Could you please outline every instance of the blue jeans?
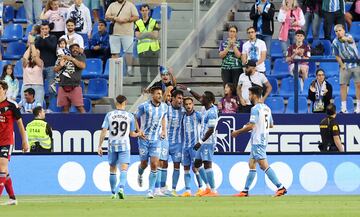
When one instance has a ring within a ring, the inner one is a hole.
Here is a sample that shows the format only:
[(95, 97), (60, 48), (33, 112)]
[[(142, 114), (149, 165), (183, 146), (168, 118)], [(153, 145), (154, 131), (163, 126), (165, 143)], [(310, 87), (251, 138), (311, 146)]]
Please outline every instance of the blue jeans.
[(24, 91), (29, 88), (33, 88), (35, 92), (35, 101), (36, 101), (42, 105), (43, 105), (44, 99), (44, 87), (43, 85), (27, 84), (23, 84), (21, 90), (21, 100), (25, 102)]
[(319, 34), (321, 21), (321, 17), (316, 13), (306, 12), (304, 16), (305, 18), (305, 24), (302, 29), (305, 31), (307, 37), (311, 24), (312, 31), (312, 35), (314, 40), (319, 39)]
[(286, 41), (281, 41), (281, 45), (284, 57), (285, 56), (286, 56), (287, 51), (288, 47), (294, 43), (295, 41), (295, 32), (297, 31), (290, 31), (289, 29), (288, 36), (288, 40)]
[(43, 70), (43, 76), (47, 81), (46, 86), (44, 86), (45, 90), (48, 92), (49, 96), (49, 102), (54, 98), (56, 98), (56, 93), (51, 89), (50, 85), (55, 78), (55, 72), (53, 70), (53, 66), (49, 67), (45, 67)]
[(39, 24), (41, 23), (40, 16), (40, 15), (42, 11), (42, 1), (40, 0), (24, 0), (23, 2), (25, 10), (26, 16), (27, 21), (28, 19), (28, 24), (33, 24), (34, 19), (36, 23)]
[(264, 41), (266, 45), (267, 51), (267, 57), (270, 57), (270, 53), (271, 55), (270, 51), (272, 39), (272, 36), (270, 35), (264, 35), (258, 34), (257, 37), (258, 38)]

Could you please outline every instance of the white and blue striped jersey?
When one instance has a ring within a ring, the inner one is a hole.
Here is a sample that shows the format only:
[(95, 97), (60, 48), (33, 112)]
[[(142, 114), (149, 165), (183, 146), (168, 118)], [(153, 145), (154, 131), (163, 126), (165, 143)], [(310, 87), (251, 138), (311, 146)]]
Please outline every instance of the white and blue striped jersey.
[[(359, 56), (357, 47), (355, 41), (351, 35), (346, 33), (345, 36), (353, 39), (353, 43), (344, 42), (340, 42), (338, 38), (336, 38), (334, 39), (332, 44), (333, 50), (335, 56), (339, 56), (343, 59), (359, 59)], [(346, 68), (349, 69), (359, 66), (357, 63), (345, 63)]]
[(201, 128), (200, 134), (201, 138), (203, 138), (209, 128), (214, 128), (214, 133), (205, 141), (203, 142), (206, 144), (216, 144), (217, 137), (215, 127), (216, 129), (218, 118), (218, 110), (216, 106), (214, 105), (212, 105), (208, 110), (204, 110), (202, 115)]
[(192, 147), (199, 141), (200, 137), (200, 130), (202, 117), (201, 119), (201, 113), (196, 111), (193, 111), (189, 116), (186, 112), (183, 117), (182, 124), (184, 136), (184, 147)]
[(262, 103), (257, 103), (251, 110), (250, 121), (248, 122), (255, 124), (255, 126), (252, 130), (251, 137), (251, 144), (254, 145), (267, 145), (268, 143), (269, 129), (272, 124), (273, 126), (273, 120), (271, 110), (268, 106)]
[(168, 142), (171, 144), (181, 144), (182, 142), (182, 131), (181, 124), (183, 116), (185, 112), (184, 108), (182, 107), (178, 108), (174, 108), (171, 104), (169, 107), (168, 105), (167, 122), (167, 128)]
[(109, 129), (109, 139), (108, 137), (109, 145), (109, 150), (117, 152), (122, 151), (130, 151), (130, 140), (129, 136), (130, 132), (132, 132), (136, 130), (135, 124), (135, 120), (134, 115), (126, 111), (122, 110), (113, 110), (115, 111), (108, 112), (105, 117), (102, 126), (103, 129)]
[(168, 106), (164, 103), (162, 103), (158, 106), (154, 105), (151, 100), (150, 100), (143, 103), (138, 106), (138, 110), (136, 114), (136, 117), (141, 120), (140, 121), (141, 128), (148, 140), (153, 141), (160, 140), (160, 136), (162, 128), (162, 119), (167, 116), (164, 115), (166, 115), (168, 110)]
[(32, 113), (32, 112), (35, 107), (42, 106), (40, 103), (35, 100), (31, 103), (26, 102), (26, 100), (21, 100), (18, 105), (20, 108), (20, 112), (23, 113)]

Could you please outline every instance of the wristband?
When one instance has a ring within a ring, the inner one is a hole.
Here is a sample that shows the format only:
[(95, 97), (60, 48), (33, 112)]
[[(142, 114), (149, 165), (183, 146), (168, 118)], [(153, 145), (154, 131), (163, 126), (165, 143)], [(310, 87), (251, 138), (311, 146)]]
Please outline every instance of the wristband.
[(189, 88), (187, 88), (187, 91), (190, 92), (192, 90)]
[(204, 142), (201, 138), (198, 142), (201, 146)]

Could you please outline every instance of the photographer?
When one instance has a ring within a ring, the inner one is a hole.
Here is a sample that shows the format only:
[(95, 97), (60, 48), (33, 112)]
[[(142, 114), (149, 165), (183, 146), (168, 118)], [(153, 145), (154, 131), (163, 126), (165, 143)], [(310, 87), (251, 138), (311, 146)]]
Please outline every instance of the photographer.
[(332, 87), (330, 83), (325, 80), (325, 74), (323, 70), (319, 68), (316, 72), (316, 78), (311, 84), (308, 91), (308, 99), (312, 101), (312, 112), (315, 113), (325, 113), (326, 106), (327, 107), (330, 103), (331, 98), (332, 100)]

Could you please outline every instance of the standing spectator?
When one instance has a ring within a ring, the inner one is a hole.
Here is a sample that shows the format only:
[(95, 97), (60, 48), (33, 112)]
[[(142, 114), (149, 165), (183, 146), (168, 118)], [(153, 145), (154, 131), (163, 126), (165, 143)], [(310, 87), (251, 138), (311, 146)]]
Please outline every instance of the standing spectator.
[(23, 0), (24, 7), (28, 24), (33, 24), (34, 22), (38, 24), (40, 23), (40, 15), (42, 11), (42, 0)]
[(16, 101), (16, 98), (19, 92), (19, 83), (17, 79), (15, 78), (14, 73), (14, 69), (13, 65), (9, 64), (5, 65), (3, 68), (2, 76), (1, 74), (0, 80), (4, 80), (7, 84), (8, 85), (8, 89), (6, 94), (8, 99), (14, 101)]
[(41, 106), (41, 103), (35, 99), (36, 93), (34, 89), (32, 88), (28, 88), (23, 92), (24, 94), (24, 99), (20, 101), (18, 105), (20, 109), (21, 113), (32, 113), (34, 108), (38, 106)]
[(305, 24), (302, 29), (305, 31), (307, 38), (310, 27), (311, 26), (313, 39), (315, 40), (319, 38), (319, 34), (321, 21), (321, 14), (322, 0), (302, 0), (302, 9), (304, 14), (305, 20)]
[(252, 7), (250, 13), (250, 19), (253, 20), (253, 26), (255, 29), (257, 33), (257, 37), (265, 42), (267, 49), (267, 56), (270, 57), (270, 49), (272, 40), (272, 36), (274, 32), (274, 20), (275, 8), (274, 4), (269, 1), (271, 0), (257, 0), (257, 1)]
[(132, 67), (133, 63), (132, 55), (133, 51), (134, 29), (134, 22), (139, 19), (139, 15), (137, 10), (135, 6), (132, 2), (125, 0), (118, 0), (115, 2), (111, 3), (106, 12), (105, 17), (108, 20), (114, 23), (113, 31), (110, 35), (110, 45), (111, 53), (113, 58), (118, 58), (120, 53), (121, 49), (126, 53), (126, 63), (128, 67), (128, 75), (131, 76)]
[(282, 50), (285, 57), (287, 49), (287, 48), (294, 43), (295, 36), (295, 32), (300, 29), (305, 24), (305, 20), (304, 15), (302, 10), (299, 6), (297, 0), (283, 0), (282, 5), (279, 11), (278, 18), (278, 20), (281, 24), (279, 35), (279, 39), (281, 42)]
[(353, 38), (350, 34), (345, 33), (344, 26), (340, 24), (336, 24), (334, 28), (336, 34), (336, 38), (334, 39), (332, 44), (333, 46), (334, 54), (338, 63), (340, 67), (340, 84), (341, 106), (341, 113), (347, 113), (346, 101), (347, 97), (347, 89), (351, 78), (353, 78), (356, 86), (356, 91), (357, 105), (355, 113), (360, 113), (360, 68), (359, 63), (344, 63), (343, 60), (346, 59), (352, 59), (359, 60), (359, 56), (357, 47)]
[(142, 19), (137, 20), (135, 23), (136, 27), (135, 34), (138, 40), (137, 50), (139, 57), (140, 70), (141, 78), (141, 84), (144, 88), (148, 82), (147, 78), (150, 71), (150, 80), (154, 79), (157, 74), (159, 54), (160, 53), (159, 32), (160, 28), (158, 22), (150, 17), (149, 18), (150, 9), (149, 5), (145, 4), (141, 6)]
[(236, 26), (230, 26), (228, 30), (228, 38), (220, 43), (219, 51), (219, 55), (222, 60), (221, 71), (221, 75), (223, 82), (223, 87), (228, 83), (232, 83), (236, 85), (238, 82), (240, 74), (243, 72), (242, 69), (241, 54), (243, 45), (242, 41), (237, 39), (237, 35), (238, 29)]
[(227, 83), (224, 88), (224, 96), (220, 101), (218, 104), (218, 109), (220, 113), (226, 114), (237, 113), (239, 110), (240, 104), (240, 100), (238, 96), (237, 95), (236, 86), (232, 83)]
[(316, 71), (316, 78), (311, 84), (308, 91), (308, 99), (311, 100), (312, 104), (312, 112), (315, 113), (325, 113), (326, 108), (330, 103), (331, 98), (332, 100), (332, 87), (330, 83), (326, 81), (324, 72), (321, 68)]
[(172, 70), (173, 69), (161, 66), (160, 67), (160, 72), (161, 80), (154, 83), (152, 87), (161, 87), (163, 92), (164, 93), (169, 86), (171, 86), (176, 87), (177, 83), (175, 78), (173, 75)]
[[(293, 75), (294, 65), (294, 59), (309, 59), (311, 55), (311, 49), (309, 45), (304, 43), (305, 36), (305, 32), (301, 29), (296, 31), (295, 38), (295, 43), (289, 46), (288, 50), (287, 51), (286, 60), (289, 64), (289, 71), (291, 75)], [(299, 76), (301, 76), (303, 81), (308, 77), (308, 73), (309, 67), (308, 62), (299, 62), (299, 66), (298, 68), (299, 72)]]
[(51, 28), (51, 34), (55, 35), (58, 39), (63, 35), (65, 34), (65, 25), (67, 10), (67, 8), (61, 7), (59, 7), (59, 0), (49, 0), (46, 5), (40, 16), (41, 20), (48, 20), (50, 24)]
[(91, 36), (92, 26), (92, 22), (90, 14), (90, 10), (83, 4), (83, 0), (74, 0), (74, 4), (69, 7), (67, 15), (67, 20), (71, 19), (75, 21), (75, 32), (81, 35), (87, 35), (89, 39)]
[(265, 42), (260, 39), (257, 39), (256, 34), (255, 28), (253, 27), (249, 27), (248, 29), (247, 27), (247, 32), (249, 40), (245, 42), (242, 48), (242, 64), (246, 64), (248, 60), (251, 60), (256, 62), (256, 71), (260, 72), (265, 74), (266, 70), (265, 66), (266, 52), (267, 54), (266, 46)]
[(70, 45), (71, 56), (64, 55), (59, 62), (59, 64), (54, 67), (54, 72), (59, 72), (64, 68), (62, 67), (67, 67), (66, 61), (70, 61), (74, 63), (75, 67), (75, 71), (70, 78), (62, 74), (60, 76), (60, 80), (58, 92), (57, 107), (63, 107), (63, 112), (68, 113), (71, 105), (74, 105), (80, 113), (85, 113), (84, 105), (83, 100), (82, 89), (80, 85), (81, 79), (82, 71), (86, 66), (85, 62), (86, 58), (80, 51), (81, 49), (78, 43)]
[(98, 25), (98, 32), (95, 33), (92, 37), (89, 44), (89, 50), (85, 50), (86, 56), (88, 58), (101, 58), (104, 64), (102, 65), (105, 65), (106, 61), (110, 56), (109, 33), (108, 35), (107, 28), (107, 24), (105, 20), (99, 20)]
[(99, 20), (99, 12), (100, 4), (100, 0), (85, 0), (84, 3), (85, 6), (90, 10), (91, 10), (92, 14), (93, 14), (94, 22), (98, 22)]
[(266, 87), (266, 91), (264, 95), (261, 99), (262, 102), (264, 102), (271, 92), (272, 88), (271, 84), (269, 82), (264, 74), (256, 71), (256, 62), (252, 60), (249, 60), (246, 65), (246, 68), (245, 73), (241, 74), (239, 79), (238, 88), (238, 95), (240, 99), (241, 109), (240, 107), (240, 112), (245, 113), (250, 113), (251, 109), (253, 106), (249, 98), (249, 88), (253, 86), (255, 86)]
[(63, 38), (66, 40), (67, 46), (69, 46), (73, 44), (78, 44), (80, 47), (80, 52), (83, 53), (84, 51), (84, 42), (83, 37), (75, 32), (75, 21), (71, 19), (68, 19), (66, 22), (66, 27), (67, 33), (64, 35), (60, 37), (60, 39)]
[(349, 32), (351, 28), (351, 26), (353, 21), (360, 21), (360, 0), (355, 0), (352, 5), (348, 13), (347, 11), (345, 15), (345, 19), (348, 29)]
[(331, 33), (333, 25), (341, 24), (341, 25), (345, 26), (345, 4), (344, 0), (323, 0), (322, 3), (322, 9), (324, 20), (324, 27), (323, 25), (324, 31), (324, 38), (330, 41), (331, 39)]
[[(43, 63), (43, 69), (41, 78), (45, 78), (48, 82), (45, 88), (49, 91), (49, 101), (53, 98), (55, 98), (55, 92), (50, 88), (50, 84), (53, 79), (55, 78), (55, 74), (53, 70), (54, 64), (55, 66), (56, 56), (56, 50), (57, 40), (56, 36), (48, 34), (50, 33), (50, 29), (48, 21), (41, 24), (40, 32), (40, 36), (36, 38), (35, 45), (35, 46), (39, 51), (40, 53), (40, 57)], [(30, 35), (28, 39), (31, 44), (33, 37), (31, 36)], [(37, 89), (35, 93), (38, 93)]]
[(24, 54), (22, 59), (23, 73), (23, 77), (22, 94), (21, 99), (23, 102), (25, 98), (24, 91), (30, 88), (34, 89), (35, 93), (35, 100), (42, 105), (44, 100), (44, 84), (43, 75), (44, 63), (42, 59), (40, 57), (40, 52), (34, 45), (34, 40), (32, 36), (29, 36), (29, 41), (30, 43), (28, 48)]

